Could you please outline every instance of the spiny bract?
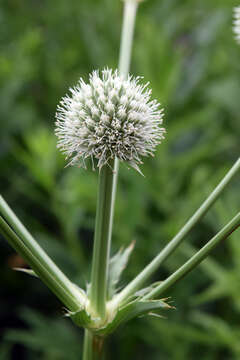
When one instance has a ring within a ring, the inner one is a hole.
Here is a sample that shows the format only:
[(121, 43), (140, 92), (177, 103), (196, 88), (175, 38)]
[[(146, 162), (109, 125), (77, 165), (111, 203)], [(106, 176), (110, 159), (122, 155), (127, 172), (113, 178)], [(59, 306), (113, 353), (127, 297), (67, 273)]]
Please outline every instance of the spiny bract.
[(104, 69), (99, 75), (99, 71), (94, 71), (89, 77), (89, 84), (86, 84), (81, 77), (76, 87), (70, 89), (72, 95), (64, 97), (61, 101), (57, 109), (56, 117), (57, 119), (55, 132), (58, 138), (58, 146), (62, 152), (66, 154), (68, 159), (70, 159), (69, 165), (77, 164), (81, 166), (85, 167), (85, 160), (91, 157), (93, 165), (97, 158), (97, 166), (100, 168), (115, 157), (130, 164), (134, 168), (138, 169), (137, 164), (141, 163), (141, 156), (153, 155), (155, 148), (161, 141), (164, 137), (165, 129), (160, 127), (163, 115), (159, 103), (155, 100), (150, 100), (151, 90), (147, 88), (148, 84), (144, 85), (140, 85), (140, 77), (134, 78), (130, 76), (126, 79), (120, 76), (117, 71), (114, 72), (109, 69)]
[(235, 34), (235, 37), (238, 43), (240, 44), (240, 6), (236, 7), (235, 7), (233, 11), (234, 11), (234, 15), (233, 30)]

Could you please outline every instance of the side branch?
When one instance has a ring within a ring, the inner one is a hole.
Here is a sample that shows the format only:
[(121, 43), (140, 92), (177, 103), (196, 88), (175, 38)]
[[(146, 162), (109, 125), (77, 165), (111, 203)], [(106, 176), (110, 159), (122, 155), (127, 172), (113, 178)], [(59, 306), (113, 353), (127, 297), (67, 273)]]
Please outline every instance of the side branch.
[(55, 294), (70, 311), (77, 311), (84, 305), (86, 298), (83, 292), (74, 285), (56, 265), (39, 245), (36, 241), (16, 216), (4, 200), (0, 195), (0, 212), (4, 217), (0, 216), (0, 231), (9, 243), (26, 261), (41, 279)]
[(145, 282), (149, 280), (151, 276), (159, 267), (174, 251), (177, 247), (181, 244), (185, 237), (191, 230), (201, 219), (211, 207), (219, 197), (223, 191), (232, 179), (238, 172), (240, 168), (240, 159), (239, 157), (233, 166), (226, 175), (201, 206), (187, 222), (177, 234), (149, 264), (139, 273), (137, 277), (133, 280), (114, 298), (112, 302), (114, 307), (118, 307), (122, 303), (130, 296), (133, 294), (143, 286)]
[(176, 271), (164, 281), (153, 290), (143, 297), (144, 300), (151, 299), (155, 298), (155, 297), (160, 295), (169, 288), (173, 286), (174, 284), (185, 276), (197, 266), (201, 262), (207, 257), (212, 249), (214, 249), (219, 242), (224, 240), (231, 235), (231, 233), (235, 231), (240, 225), (240, 212), (220, 231), (202, 248), (191, 258), (183, 265)]

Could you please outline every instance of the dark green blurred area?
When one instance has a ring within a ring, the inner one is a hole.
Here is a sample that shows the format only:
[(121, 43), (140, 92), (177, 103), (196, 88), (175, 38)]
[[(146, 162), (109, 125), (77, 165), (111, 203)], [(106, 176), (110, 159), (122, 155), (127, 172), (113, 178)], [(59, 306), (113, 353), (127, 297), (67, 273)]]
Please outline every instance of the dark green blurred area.
[[(113, 253), (135, 239), (136, 247), (122, 283), (124, 285), (153, 258), (180, 228), (217, 184), (239, 155), (240, 115), (240, 48), (232, 37), (232, 8), (237, 2), (230, 0), (204, 0), (200, 2), (189, 0), (147, 0), (140, 5), (133, 48), (132, 73), (144, 77), (152, 86), (153, 96), (161, 102), (165, 109), (166, 140), (158, 148), (155, 158), (146, 160), (142, 168), (145, 178), (122, 164), (120, 171), (113, 239)], [(82, 77), (86, 80), (89, 72), (96, 68), (117, 67), (122, 16), (122, 2), (118, 0), (41, 0), (2, 0), (0, 6), (0, 123), (0, 192), (44, 248), (73, 281), (84, 288), (89, 280), (97, 186), (97, 173), (76, 168), (65, 168), (64, 158), (56, 149), (56, 139), (54, 135), (54, 114), (60, 98)], [(106, 359), (175, 360), (197, 359), (216, 360), (240, 360), (240, 235), (239, 230), (215, 250), (211, 257), (167, 294), (177, 309), (164, 314), (166, 319), (144, 318), (135, 320), (117, 331), (107, 342)], [(1, 285), (0, 314), (1, 328), (0, 359), (81, 360), (83, 333), (64, 317), (64, 309), (46, 287), (38, 280), (13, 271), (12, 267), (26, 265), (1, 237)], [(227, 189), (222, 197), (194, 230), (181, 247), (162, 267), (152, 280), (161, 280), (181, 264), (227, 222), (240, 208), (239, 175)]]

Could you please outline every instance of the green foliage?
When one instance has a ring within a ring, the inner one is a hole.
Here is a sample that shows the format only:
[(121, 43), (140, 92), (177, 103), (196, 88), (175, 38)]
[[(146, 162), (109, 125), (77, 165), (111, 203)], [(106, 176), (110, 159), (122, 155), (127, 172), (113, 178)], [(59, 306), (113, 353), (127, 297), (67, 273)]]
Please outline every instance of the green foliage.
[[(239, 95), (240, 68), (239, 64), (240, 50), (232, 37), (232, 7), (237, 3), (231, 0), (204, 0), (200, 2), (171, 0), (147, 0), (140, 5), (133, 51), (132, 72), (136, 75), (143, 75), (153, 88), (153, 96), (161, 101), (165, 109), (166, 140), (159, 147), (154, 159), (147, 159), (141, 168), (145, 177), (121, 165), (113, 239), (113, 253), (136, 239), (135, 251), (121, 284), (127, 283), (175, 234), (211, 191), (239, 155), (240, 108)], [(0, 138), (1, 192), (22, 220), (57, 263), (80, 287), (84, 287), (89, 280), (96, 198), (97, 173), (76, 168), (64, 168), (65, 163), (55, 146), (54, 115), (58, 101), (81, 76), (86, 77), (89, 71), (106, 66), (117, 67), (122, 5), (120, 1), (105, 0), (71, 1), (58, 0), (37, 2), (3, 1), (0, 11), (2, 53), (0, 57), (0, 109), (1, 127)], [(239, 359), (239, 340), (240, 290), (239, 286), (240, 256), (239, 231), (223, 244), (196, 271), (175, 287), (170, 294), (177, 309), (167, 313), (168, 319), (137, 319), (119, 329), (110, 341), (108, 359), (114, 354), (116, 360), (124, 358), (185, 360), (192, 358), (198, 360)], [(4, 267), (1, 276), (1, 287), (3, 291), (0, 313), (5, 331), (0, 347), (0, 357), (8, 359), (14, 356), (14, 351), (20, 351), (26, 359), (80, 359), (82, 333), (54, 310), (60, 306), (37, 279), (10, 270), (9, 266), (18, 266), (11, 250), (2, 239), (0, 245)], [(193, 252), (213, 236), (239, 209), (239, 178), (229, 186), (222, 198), (191, 234), (175, 255), (170, 258), (153, 280), (162, 280), (185, 261)], [(21, 304), (26, 304), (30, 309), (23, 311)]]
[(59, 317), (54, 319), (50, 319), (37, 312), (27, 309), (21, 309), (20, 315), (29, 327), (30, 327), (31, 331), (27, 330), (9, 330), (5, 336), (5, 340), (8, 342), (15, 342), (21, 343), (30, 348), (36, 351), (39, 351), (42, 359), (57, 359), (61, 360), (68, 359), (74, 360), (79, 358), (78, 354), (79, 350), (78, 343), (78, 339), (76, 331), (71, 327), (71, 323), (67, 322), (66, 320)]

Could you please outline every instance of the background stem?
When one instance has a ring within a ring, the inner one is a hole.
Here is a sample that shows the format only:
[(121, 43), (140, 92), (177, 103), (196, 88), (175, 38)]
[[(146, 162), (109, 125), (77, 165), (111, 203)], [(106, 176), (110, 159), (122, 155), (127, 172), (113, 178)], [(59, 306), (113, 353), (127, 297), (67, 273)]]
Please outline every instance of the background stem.
[(131, 56), (132, 49), (132, 45), (134, 30), (136, 14), (137, 9), (138, 5), (138, 1), (134, 0), (125, 0), (124, 3), (124, 13), (122, 29), (121, 40), (119, 60), (119, 72), (121, 76), (127, 77), (129, 71)]

